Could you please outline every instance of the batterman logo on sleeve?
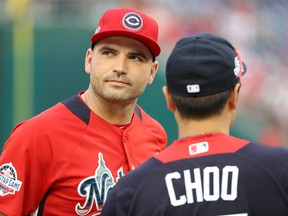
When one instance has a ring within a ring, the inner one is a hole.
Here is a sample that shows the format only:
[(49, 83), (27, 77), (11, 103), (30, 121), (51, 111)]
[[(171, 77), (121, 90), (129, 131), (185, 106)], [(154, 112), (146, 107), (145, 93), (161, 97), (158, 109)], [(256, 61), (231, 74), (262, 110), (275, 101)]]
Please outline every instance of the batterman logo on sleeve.
[(10, 194), (15, 194), (15, 191), (19, 191), (21, 187), (22, 183), (22, 182), (17, 179), (17, 174), (16, 170), (12, 164), (13, 163), (6, 163), (8, 164), (3, 164), (0, 168), (0, 196), (4, 196)]

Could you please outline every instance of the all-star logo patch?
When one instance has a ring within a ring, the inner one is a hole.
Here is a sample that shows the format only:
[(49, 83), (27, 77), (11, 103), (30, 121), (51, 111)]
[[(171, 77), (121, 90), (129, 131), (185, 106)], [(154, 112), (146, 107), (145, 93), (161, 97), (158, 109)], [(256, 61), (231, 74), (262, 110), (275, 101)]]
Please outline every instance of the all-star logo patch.
[(102, 26), (98, 25), (95, 31), (95, 33), (96, 35), (99, 31), (100, 33), (101, 28), (101, 27)]
[(10, 194), (15, 194), (15, 192), (20, 190), (22, 183), (22, 182), (17, 179), (17, 174), (16, 170), (12, 164), (13, 163), (7, 163), (0, 166), (0, 196), (4, 196)]
[(130, 12), (125, 15), (122, 20), (122, 25), (127, 29), (133, 31), (138, 31), (142, 29), (143, 25), (143, 18), (138, 14), (134, 12)]

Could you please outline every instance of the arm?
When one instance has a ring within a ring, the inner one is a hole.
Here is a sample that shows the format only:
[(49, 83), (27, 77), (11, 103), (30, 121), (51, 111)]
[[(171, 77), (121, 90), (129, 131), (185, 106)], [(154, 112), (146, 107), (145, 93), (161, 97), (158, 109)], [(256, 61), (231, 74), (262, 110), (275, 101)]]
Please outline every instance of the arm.
[[(40, 175), (45, 171), (41, 171), (40, 168), (33, 166), (40, 163), (41, 160), (35, 158), (43, 158), (43, 154), (39, 152), (36, 144), (41, 142), (40, 141), (37, 136), (31, 128), (32, 127), (27, 127), (22, 124), (24, 126), (18, 125), (13, 131), (4, 146), (0, 159), (0, 166), (1, 174), (1, 178), (6, 180), (6, 183), (10, 178), (13, 184), (9, 185), (7, 183), (1, 185), (0, 208), (0, 216), (7, 215), (28, 215), (33, 207), (30, 206), (36, 206), (36, 202), (39, 203), (40, 201), (36, 200), (37, 195), (41, 193), (39, 188), (43, 188), (41, 181), (42, 176)], [(36, 184), (37, 182), (41, 184), (41, 186)], [(24, 209), (27, 212), (23, 212)]]

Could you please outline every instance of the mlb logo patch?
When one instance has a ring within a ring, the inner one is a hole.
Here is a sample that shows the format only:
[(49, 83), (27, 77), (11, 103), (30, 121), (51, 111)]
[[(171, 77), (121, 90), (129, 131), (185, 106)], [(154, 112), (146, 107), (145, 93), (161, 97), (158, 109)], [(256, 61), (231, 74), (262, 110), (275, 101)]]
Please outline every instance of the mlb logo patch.
[(191, 85), (187, 85), (186, 88), (188, 93), (196, 93), (200, 92), (200, 86), (198, 84), (195, 84)]
[(206, 152), (210, 149), (209, 148), (208, 142), (199, 142), (201, 143), (197, 143), (189, 145), (189, 153), (190, 155), (194, 155)]

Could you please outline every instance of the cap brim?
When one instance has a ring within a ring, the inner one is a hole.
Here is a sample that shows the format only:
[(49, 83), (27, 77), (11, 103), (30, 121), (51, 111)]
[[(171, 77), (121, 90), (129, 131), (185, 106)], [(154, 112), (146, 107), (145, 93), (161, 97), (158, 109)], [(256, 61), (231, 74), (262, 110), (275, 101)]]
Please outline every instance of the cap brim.
[(124, 36), (132, 38), (141, 42), (146, 45), (155, 57), (159, 56), (161, 51), (161, 50), (160, 46), (151, 39), (147, 37), (143, 36), (139, 34), (136, 34), (132, 32), (122, 31), (116, 30), (118, 31), (113, 31), (109, 30), (111, 31), (101, 32), (97, 33), (92, 36), (91, 39), (92, 44), (100, 40), (108, 37), (117, 36)]

